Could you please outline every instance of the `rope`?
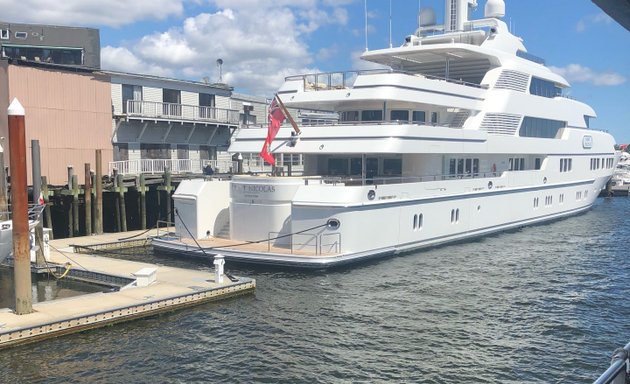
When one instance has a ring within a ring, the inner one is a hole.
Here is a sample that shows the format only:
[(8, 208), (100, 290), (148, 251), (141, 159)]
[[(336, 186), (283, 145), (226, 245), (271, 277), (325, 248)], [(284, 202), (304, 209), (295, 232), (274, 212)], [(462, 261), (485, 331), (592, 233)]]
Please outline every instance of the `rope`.
[[(72, 264), (68, 262), (64, 265), (66, 268), (65, 272), (62, 275), (58, 276), (53, 270), (44, 256), (43, 258), (44, 262), (48, 271), (55, 279), (60, 280), (64, 278), (69, 272), (72, 267)], [(42, 243), (41, 245), (41, 241), (36, 235), (36, 239), (39, 245), (41, 251), (42, 249), (43, 251)]]
[[(157, 221), (156, 219), (156, 224), (152, 227), (138, 234), (127, 237), (117, 239), (120, 241), (123, 241), (135, 238), (143, 235), (154, 229), (156, 229), (158, 225), (158, 222), (161, 221), (161, 217), (159, 217)], [(172, 214), (173, 210), (172, 210), (168, 212), (166, 216), (167, 219), (170, 218), (171, 214)]]

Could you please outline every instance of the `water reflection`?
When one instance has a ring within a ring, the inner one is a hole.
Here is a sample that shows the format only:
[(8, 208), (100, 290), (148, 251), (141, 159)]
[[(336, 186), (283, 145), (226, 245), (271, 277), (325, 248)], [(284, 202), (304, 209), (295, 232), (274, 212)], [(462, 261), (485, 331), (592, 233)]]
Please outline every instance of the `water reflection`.
[[(66, 279), (58, 280), (51, 276), (40, 276), (33, 274), (31, 275), (32, 285), (32, 302), (36, 303), (65, 298), (76, 296), (87, 293), (100, 292), (108, 290), (102, 287)], [(15, 296), (13, 274), (13, 270), (6, 268), (0, 268), (0, 308), (14, 308), (15, 304)]]

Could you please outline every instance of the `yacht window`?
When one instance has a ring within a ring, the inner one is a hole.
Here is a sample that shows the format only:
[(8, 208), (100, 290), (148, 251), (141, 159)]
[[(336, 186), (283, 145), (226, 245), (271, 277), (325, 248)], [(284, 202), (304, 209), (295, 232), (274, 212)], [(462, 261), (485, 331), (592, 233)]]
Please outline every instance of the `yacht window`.
[(508, 171), (512, 171), (514, 166), (513, 159), (514, 158), (509, 158), (509, 164)]
[(381, 110), (365, 110), (361, 112), (361, 121), (382, 121), (383, 119), (383, 111)]
[(431, 123), (433, 124), (437, 124), (438, 122), (438, 113), (436, 112), (432, 112), (431, 115)]
[(332, 176), (342, 175), (346, 175), (347, 173), (347, 159), (331, 158), (329, 159), (328, 160), (328, 173)]
[(355, 121), (359, 121), (359, 112), (357, 111), (345, 111), (341, 113), (341, 121), (350, 121), (354, 122)]
[(470, 176), (472, 172), (472, 159), (466, 159), (465, 162), (465, 174), (468, 176)]
[(426, 121), (426, 113), (423, 111), (413, 111), (412, 117), (412, 121), (415, 123), (425, 123)]
[(464, 171), (464, 159), (458, 159), (458, 172), (456, 172), (460, 175), (463, 175)]
[(589, 129), (590, 127), (590, 122), (592, 117), (587, 115), (584, 115), (585, 125), (586, 123), (586, 128)]
[(535, 165), (534, 169), (536, 170), (540, 170), (541, 168), (541, 158), (535, 158)]
[(409, 111), (405, 110), (391, 110), (390, 115), (390, 120), (393, 121), (409, 121)]
[(449, 174), (451, 175), (455, 175), (456, 173), (456, 159), (450, 159), (449, 164)]
[(384, 159), (383, 164), (383, 172), (385, 176), (400, 176), (402, 173), (402, 159)]
[(520, 128), (519, 135), (523, 137), (555, 138), (560, 129), (566, 127), (566, 122), (554, 120), (537, 118), (526, 116), (523, 120)]
[(549, 98), (553, 98), (562, 94), (562, 90), (558, 87), (553, 82), (532, 76), (532, 80), (530, 86), (530, 94), (535, 95), (541, 96)]
[(362, 173), (362, 159), (360, 158), (351, 158), (350, 161), (350, 174), (353, 175), (361, 175)]
[(473, 159), (473, 172), (474, 176), (478, 176), (479, 170), (479, 159)]

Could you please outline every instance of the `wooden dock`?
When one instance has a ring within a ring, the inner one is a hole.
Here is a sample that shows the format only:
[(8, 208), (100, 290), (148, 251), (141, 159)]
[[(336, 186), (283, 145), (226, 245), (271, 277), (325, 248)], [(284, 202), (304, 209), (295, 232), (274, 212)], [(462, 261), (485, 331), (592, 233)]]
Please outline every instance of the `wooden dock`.
[[(22, 315), (16, 315), (9, 309), (0, 309), (0, 349), (121, 322), (176, 310), (181, 308), (252, 292), (255, 288), (256, 282), (252, 279), (222, 275), (222, 282), (215, 281), (215, 271), (197, 271), (103, 257), (82, 253), (74, 253), (71, 245), (94, 246), (99, 244), (115, 242), (119, 238), (132, 236), (134, 232), (55, 240), (51, 241), (51, 265), (56, 265), (60, 270), (68, 262), (72, 264), (71, 270), (86, 275), (111, 277), (108, 283), (114, 286), (136, 281), (138, 271), (155, 271), (155, 281), (145, 287), (137, 287), (132, 282), (113, 292), (93, 293), (62, 299), (33, 304), (33, 313)], [(152, 231), (141, 235), (144, 238), (153, 235)]]

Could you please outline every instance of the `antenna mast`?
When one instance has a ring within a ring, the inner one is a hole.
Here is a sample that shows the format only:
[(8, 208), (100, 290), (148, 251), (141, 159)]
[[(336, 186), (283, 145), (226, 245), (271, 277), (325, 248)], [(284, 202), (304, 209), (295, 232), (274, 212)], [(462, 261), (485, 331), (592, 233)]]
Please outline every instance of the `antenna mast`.
[(223, 82), (222, 75), (222, 68), (223, 60), (220, 58), (216, 60), (216, 64), (219, 69), (219, 78), (218, 83), (222, 83)]
[(389, 47), (391, 48), (393, 47), (392, 42), (392, 0), (390, 0), (389, 3)]
[(364, 4), (365, 20), (365, 50), (367, 53), (368, 49), (368, 21), (367, 0), (364, 0)]

